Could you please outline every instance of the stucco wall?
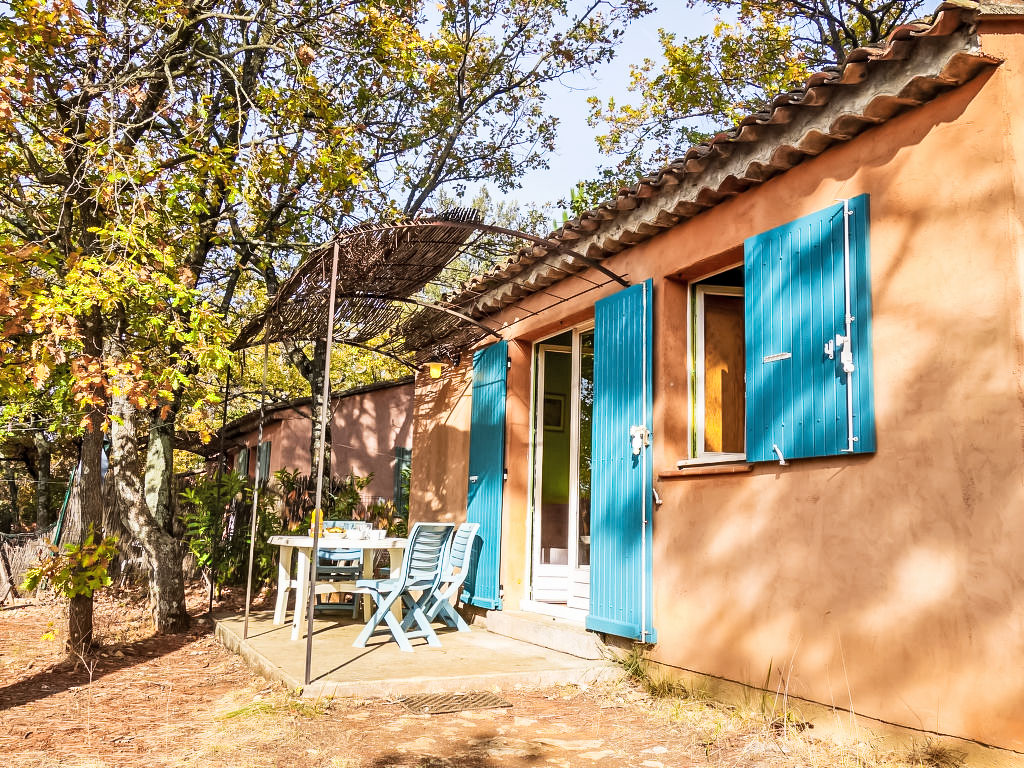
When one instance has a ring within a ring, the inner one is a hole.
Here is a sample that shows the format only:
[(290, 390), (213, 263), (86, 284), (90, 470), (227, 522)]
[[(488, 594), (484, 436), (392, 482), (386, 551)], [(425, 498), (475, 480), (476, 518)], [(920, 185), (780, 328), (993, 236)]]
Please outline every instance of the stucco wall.
[[(997, 69), (609, 260), (606, 266), (635, 280), (655, 277), (655, 485), (665, 503), (654, 512), (655, 660), (760, 687), (771, 665), (770, 687), (891, 722), (1024, 751), (1024, 679), (1017, 671), (1024, 648), (1024, 304), (1024, 23), (987, 21), (982, 27), (984, 48), (1008, 60)], [(670, 478), (677, 459), (686, 458), (688, 427), (684, 281), (740, 261), (743, 239), (863, 192), (871, 195), (870, 233), (877, 454), (759, 465), (751, 473)], [(557, 295), (581, 294), (558, 306), (548, 294), (531, 296), (498, 317), (514, 351), (510, 378), (502, 574), (507, 604), (525, 595), (528, 568), (530, 342), (588, 317), (595, 300), (614, 291), (572, 277), (557, 285)], [(420, 514), (459, 519), (464, 515), (469, 410), (466, 366), (455, 383), (418, 385), (413, 504)]]
[[(337, 476), (352, 474), (363, 476), (373, 473), (374, 477), (364, 492), (369, 495), (394, 498), (395, 447), (412, 448), (413, 414), (413, 383), (373, 390), (339, 398), (334, 402), (332, 425), (332, 473)], [(310, 424), (308, 404), (295, 410), (274, 411), (264, 429), (264, 440), (272, 443), (270, 473), (283, 469), (298, 470), (305, 474), (310, 471)], [(234, 439), (254, 449), (257, 441), (257, 430), (253, 429)], [(255, 472), (255, 450), (250, 456), (250, 476)]]

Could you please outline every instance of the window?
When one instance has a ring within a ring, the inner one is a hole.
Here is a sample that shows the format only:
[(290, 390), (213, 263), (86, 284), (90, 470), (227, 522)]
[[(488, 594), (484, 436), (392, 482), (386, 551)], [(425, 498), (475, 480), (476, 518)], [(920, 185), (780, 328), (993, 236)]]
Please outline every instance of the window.
[(748, 239), (744, 244), (743, 265), (690, 283), (690, 326), (691, 457), (680, 464), (735, 460), (784, 462), (789, 459), (875, 451), (871, 338), (871, 303), (868, 254), (868, 196), (860, 195)]
[(741, 460), (745, 452), (745, 350), (743, 280), (742, 266), (691, 284), (691, 366), (692, 409), (691, 414), (691, 456), (699, 462)]

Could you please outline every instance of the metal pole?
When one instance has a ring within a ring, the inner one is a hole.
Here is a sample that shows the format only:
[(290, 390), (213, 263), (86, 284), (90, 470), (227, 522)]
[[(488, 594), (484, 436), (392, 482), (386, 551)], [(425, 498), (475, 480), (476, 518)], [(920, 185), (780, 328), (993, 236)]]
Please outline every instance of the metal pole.
[[(261, 476), (261, 463), (262, 443), (264, 424), (268, 361), (268, 344), (265, 340), (264, 347), (262, 381), (260, 399), (260, 412), (258, 428), (255, 478), (251, 516), (250, 533), (250, 540), (246, 592), (245, 615), (243, 629), (243, 639), (247, 639), (249, 622), (251, 598), (254, 549), (258, 525), (258, 505), (260, 486), (264, 480)], [(268, 458), (268, 472), (269, 470), (269, 456)]]
[[(219, 439), (219, 457), (215, 477), (217, 488), (216, 502), (218, 513), (223, 516), (224, 511), (221, 507), (221, 482), (227, 463), (225, 443), (226, 423), (227, 419), (229, 396), (231, 367), (229, 362), (225, 375), (224, 396), (222, 411), (222, 424)], [(213, 610), (214, 588), (213, 563), (207, 568), (209, 584), (208, 607), (208, 613), (212, 614)]]
[(313, 631), (313, 619), (320, 524), (322, 517), (323, 470), (326, 450), (325, 445), (326, 424), (330, 394), (330, 368), (332, 347), (337, 274), (339, 257), (339, 243), (334, 241), (332, 268), (326, 334), (326, 346), (320, 420), (319, 449), (315, 498), (315, 505), (312, 517), (312, 535), (313, 539), (309, 567), (309, 589), (307, 605), (307, 628), (304, 685), (309, 686), (311, 677), (311, 662)]

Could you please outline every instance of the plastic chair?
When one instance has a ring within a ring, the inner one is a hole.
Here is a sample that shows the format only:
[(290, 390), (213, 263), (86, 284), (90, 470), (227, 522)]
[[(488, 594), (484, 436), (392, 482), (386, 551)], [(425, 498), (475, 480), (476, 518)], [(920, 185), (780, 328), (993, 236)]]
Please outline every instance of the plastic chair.
[[(428, 621), (441, 620), (448, 626), (467, 633), (471, 629), (455, 608), (459, 598), (459, 593), (469, 574), (474, 544), (478, 534), (479, 524), (466, 522), (459, 525), (451, 540), (451, 544), (446, 553), (441, 577), (437, 586), (424, 601), (424, 610)], [(411, 618), (407, 617), (403, 624), (403, 628), (407, 627)]]
[[(319, 549), (317, 555), (317, 565), (316, 582), (352, 581), (363, 576), (363, 549), (338, 550), (334, 549)], [(325, 520), (323, 524), (325, 528), (333, 527), (348, 530), (370, 530), (372, 526), (370, 522), (347, 520)], [(320, 593), (317, 593), (318, 608), (333, 610), (350, 610), (353, 617), (358, 617), (359, 599), (354, 596), (351, 604), (345, 603), (319, 603)]]
[[(391, 633), (401, 650), (411, 652), (410, 638), (425, 637), (430, 646), (441, 645), (424, 611), (424, 604), (430, 597), (440, 581), (448, 542), (454, 529), (453, 524), (433, 523), (416, 523), (410, 533), (408, 548), (398, 576), (387, 579), (359, 579), (355, 585), (370, 595), (378, 608), (354, 642), (354, 647), (363, 648), (371, 636), (387, 632)], [(401, 624), (392, 613), (392, 607), (400, 598), (409, 614)], [(405, 630), (415, 622), (420, 630), (410, 632)], [(421, 593), (419, 598), (412, 597), (413, 592)], [(382, 621), (387, 628), (378, 628)]]

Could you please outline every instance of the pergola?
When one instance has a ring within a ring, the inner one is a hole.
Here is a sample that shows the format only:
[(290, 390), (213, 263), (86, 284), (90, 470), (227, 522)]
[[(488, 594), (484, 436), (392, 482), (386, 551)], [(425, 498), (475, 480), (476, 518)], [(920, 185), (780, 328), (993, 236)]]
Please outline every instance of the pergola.
[[(438, 277), (460, 256), (472, 252), (477, 263), (490, 267), (507, 258), (526, 242), (532, 252), (571, 255), (580, 265), (593, 267), (615, 282), (626, 282), (592, 259), (567, 249), (563, 243), (484, 223), (475, 209), (456, 209), (389, 224), (364, 224), (338, 234), (333, 241), (316, 248), (281, 285), (268, 306), (244, 326), (231, 349), (240, 350), (261, 344), (265, 350), (257, 446), (262, 445), (265, 407), (268, 345), (272, 343), (326, 341), (325, 372), (320, 407), (314, 522), (321, 513), (327, 410), (330, 399), (330, 364), (333, 344), (344, 344), (369, 350), (406, 363), (410, 353), (418, 360), (457, 360), (458, 351), (489, 335), (501, 338), (496, 331), (474, 316), (465, 299), (473, 295), (465, 284), (454, 303), (437, 284)], [(314, 524), (307, 611), (305, 685), (310, 683), (316, 574), (315, 559), (319, 544), (319, 525)], [(257, 463), (251, 520), (249, 557), (243, 638), (248, 638), (248, 629), (259, 488), (262, 481)]]

